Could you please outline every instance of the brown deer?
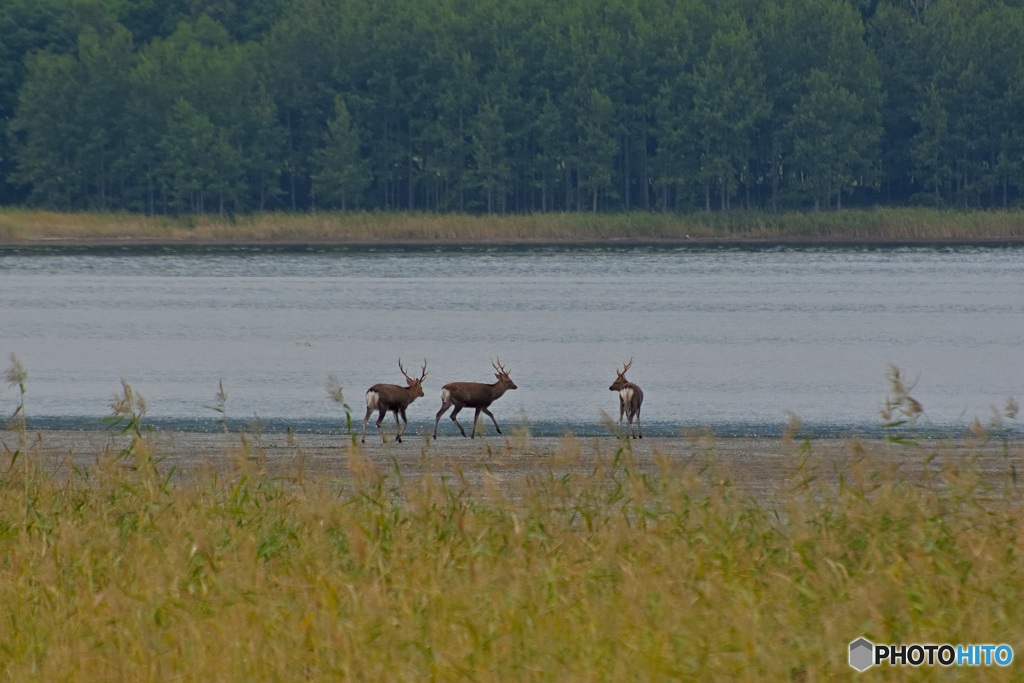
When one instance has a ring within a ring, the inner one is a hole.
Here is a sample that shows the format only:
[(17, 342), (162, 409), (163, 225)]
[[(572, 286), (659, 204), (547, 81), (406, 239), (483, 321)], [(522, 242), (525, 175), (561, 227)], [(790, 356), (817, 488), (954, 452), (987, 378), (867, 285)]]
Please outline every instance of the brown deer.
[(609, 388), (609, 390), (618, 392), (620, 413), (619, 424), (621, 425), (623, 414), (627, 417), (630, 433), (634, 438), (638, 438), (633, 432), (632, 420), (635, 414), (639, 435), (642, 439), (642, 429), (640, 425), (640, 412), (643, 399), (643, 393), (640, 387), (626, 380), (625, 374), (631, 366), (633, 361), (632, 356), (630, 361), (624, 365), (622, 372), (617, 372), (617, 378)]
[(408, 383), (407, 387), (391, 384), (376, 384), (369, 389), (366, 394), (367, 411), (363, 422), (361, 442), (365, 444), (365, 431), (367, 422), (374, 410), (380, 411), (376, 424), (378, 431), (382, 438), (382, 442), (387, 443), (381, 428), (381, 423), (387, 412), (393, 412), (395, 417), (397, 430), (396, 442), (401, 443), (404, 426), (399, 423), (399, 414), (407, 427), (406, 409), (416, 398), (424, 396), (421, 384), (427, 375), (426, 361), (423, 362), (421, 378), (415, 379), (409, 376), (404, 369), (399, 358), (399, 366)]
[(480, 413), (484, 413), (492, 419), (498, 434), (502, 433), (493, 415), (487, 408), (508, 390), (518, 389), (509, 377), (509, 371), (502, 366), (499, 359), (496, 364), (492, 360), (492, 365), (496, 371), (497, 382), (493, 384), (466, 382), (455, 382), (444, 385), (441, 392), (443, 404), (436, 416), (433, 436), (436, 440), (438, 422), (442, 416), (450, 407), (455, 406), (450, 417), (465, 438), (465, 431), (455, 417), (464, 408), (475, 408), (475, 413), (473, 427), (470, 438), (475, 438), (475, 430)]

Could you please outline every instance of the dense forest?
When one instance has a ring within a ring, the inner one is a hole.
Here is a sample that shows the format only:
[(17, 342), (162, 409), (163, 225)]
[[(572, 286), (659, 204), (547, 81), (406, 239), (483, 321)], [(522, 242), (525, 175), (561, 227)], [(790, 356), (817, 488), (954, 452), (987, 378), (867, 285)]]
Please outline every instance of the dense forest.
[(352, 209), (516, 213), (558, 211), (675, 211), (901, 205), (995, 208), (1024, 205), (1024, 1), (1004, 0), (0, 0), (0, 205), (27, 204), (62, 210), (120, 210), (152, 214), (237, 213), (270, 210)]

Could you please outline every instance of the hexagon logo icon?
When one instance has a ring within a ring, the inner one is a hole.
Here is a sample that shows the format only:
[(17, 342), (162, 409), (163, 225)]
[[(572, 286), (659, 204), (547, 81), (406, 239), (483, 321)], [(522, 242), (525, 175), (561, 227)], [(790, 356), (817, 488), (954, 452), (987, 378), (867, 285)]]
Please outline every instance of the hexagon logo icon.
[(849, 648), (849, 665), (861, 672), (873, 665), (873, 644), (862, 637), (850, 643)]

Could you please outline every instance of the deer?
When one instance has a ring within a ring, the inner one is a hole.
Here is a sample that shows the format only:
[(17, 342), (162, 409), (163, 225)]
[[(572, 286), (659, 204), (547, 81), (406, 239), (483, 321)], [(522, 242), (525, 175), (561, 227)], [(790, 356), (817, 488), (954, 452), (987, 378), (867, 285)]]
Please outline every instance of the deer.
[(442, 406), (436, 416), (433, 437), (436, 441), (438, 422), (448, 409), (454, 406), (451, 418), (463, 436), (467, 436), (462, 426), (457, 419), (457, 414), (464, 408), (475, 408), (473, 428), (469, 438), (475, 438), (475, 431), (481, 411), (491, 418), (499, 435), (502, 431), (488, 407), (508, 390), (514, 390), (518, 388), (509, 376), (510, 370), (504, 368), (499, 359), (491, 362), (496, 372), (497, 383), (491, 384), (468, 382), (455, 382), (444, 385), (441, 390)]
[(634, 438), (638, 438), (633, 432), (632, 420), (635, 414), (639, 436), (642, 440), (642, 429), (640, 425), (640, 412), (643, 399), (643, 392), (640, 387), (626, 380), (625, 374), (631, 366), (633, 361), (632, 356), (629, 362), (625, 364), (622, 371), (617, 373), (617, 378), (609, 388), (609, 390), (618, 392), (620, 413), (619, 422), (621, 427), (623, 413), (627, 417), (630, 433)]
[[(396, 442), (401, 443), (404, 429), (407, 424), (406, 409), (417, 397), (423, 397), (422, 383), (427, 375), (426, 359), (423, 364), (421, 376), (417, 379), (409, 376), (404, 369), (399, 358), (399, 368), (406, 379), (408, 386), (404, 387), (392, 384), (377, 384), (371, 387), (366, 393), (367, 412), (363, 422), (361, 443), (365, 443), (365, 436), (366, 424), (374, 410), (378, 410), (379, 414), (376, 425), (384, 444), (386, 439), (381, 428), (381, 423), (388, 411), (394, 413), (397, 430)], [(406, 425), (399, 424), (399, 414)]]

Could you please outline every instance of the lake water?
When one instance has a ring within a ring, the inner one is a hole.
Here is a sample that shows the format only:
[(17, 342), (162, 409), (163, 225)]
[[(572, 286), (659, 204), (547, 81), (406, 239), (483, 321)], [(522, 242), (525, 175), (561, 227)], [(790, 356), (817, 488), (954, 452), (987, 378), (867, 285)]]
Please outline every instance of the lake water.
[[(409, 407), (410, 431), (433, 425), (441, 385), (451, 381), (493, 381), (490, 359), (500, 358), (519, 387), (491, 406), (500, 424), (511, 428), (527, 420), (535, 433), (601, 433), (601, 411), (617, 417), (617, 395), (608, 389), (620, 364), (634, 358), (628, 378), (645, 389), (643, 420), (649, 434), (676, 434), (685, 427), (708, 427), (721, 434), (776, 434), (794, 412), (812, 433), (864, 432), (879, 424), (890, 363), (918, 381), (915, 391), (933, 428), (963, 427), (1013, 396), (1024, 400), (1024, 247), (807, 248), (573, 247), (374, 248), (0, 248), (0, 365), (14, 351), (29, 370), (27, 412), (37, 426), (82, 426), (109, 413), (109, 401), (123, 377), (146, 398), (152, 422), (181, 428), (210, 427), (217, 414), (208, 409), (221, 379), (228, 393), (227, 413), (238, 424), (258, 416), (273, 428), (331, 430), (342, 417), (324, 389), (329, 374), (341, 381), (355, 417), (362, 420), (365, 389), (377, 382), (404, 383), (396, 365), (400, 355), (410, 372), (427, 358), (426, 396)], [(0, 385), (0, 409), (10, 415), (16, 404), (16, 390)], [(441, 433), (456, 433), (445, 417)]]

